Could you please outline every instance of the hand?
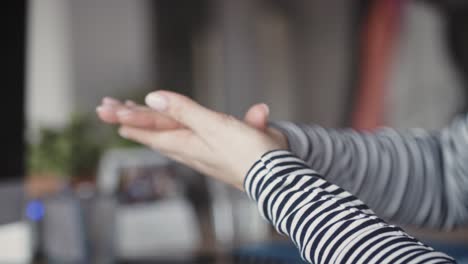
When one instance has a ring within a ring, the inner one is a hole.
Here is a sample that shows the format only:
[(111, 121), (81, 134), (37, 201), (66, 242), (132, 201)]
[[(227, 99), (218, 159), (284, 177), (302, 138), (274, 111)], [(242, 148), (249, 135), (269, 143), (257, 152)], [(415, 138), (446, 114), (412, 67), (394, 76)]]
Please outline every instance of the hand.
[(146, 101), (151, 108), (137, 105), (131, 101), (124, 104), (109, 98), (104, 98), (102, 106), (98, 107), (98, 115), (104, 122), (121, 125), (119, 132), (123, 137), (139, 142), (159, 151), (165, 155), (210, 176), (220, 179), (242, 190), (244, 176), (249, 168), (261, 155), (270, 150), (287, 148), (286, 138), (278, 131), (267, 127), (268, 113), (268, 108), (263, 104), (252, 106), (246, 115), (245, 123), (230, 116), (207, 109), (186, 97), (169, 91), (159, 91), (148, 94)]

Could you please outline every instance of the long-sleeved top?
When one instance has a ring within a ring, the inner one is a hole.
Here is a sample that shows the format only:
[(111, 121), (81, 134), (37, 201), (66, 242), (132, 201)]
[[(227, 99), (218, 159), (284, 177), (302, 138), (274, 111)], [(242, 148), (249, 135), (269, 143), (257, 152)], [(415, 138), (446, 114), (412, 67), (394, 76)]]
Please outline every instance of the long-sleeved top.
[(286, 134), (292, 152), (279, 150), (267, 153), (252, 166), (245, 179), (244, 187), (249, 196), (257, 202), (262, 216), (272, 223), (279, 233), (289, 236), (300, 250), (302, 257), (311, 263), (454, 263), (453, 259), (428, 247), (410, 236), (397, 226), (391, 225), (378, 217), (423, 226), (451, 228), (467, 222), (468, 209), (468, 118), (460, 117), (453, 121), (451, 125), (439, 132), (428, 132), (421, 129), (416, 129), (400, 132), (386, 127), (372, 133), (359, 133), (350, 129), (340, 130), (326, 129), (313, 125), (299, 125), (285, 122), (272, 124)]
[(245, 178), (244, 187), (249, 197), (257, 202), (260, 213), (266, 219), (271, 222), (279, 233), (289, 236), (300, 251), (302, 258), (311, 263), (322, 264), (340, 263), (454, 263), (453, 259), (442, 253), (435, 251), (407, 234), (398, 227), (387, 223), (378, 217), (361, 201), (343, 189), (326, 181), (303, 161), (286, 150), (276, 150), (264, 154), (251, 168)]

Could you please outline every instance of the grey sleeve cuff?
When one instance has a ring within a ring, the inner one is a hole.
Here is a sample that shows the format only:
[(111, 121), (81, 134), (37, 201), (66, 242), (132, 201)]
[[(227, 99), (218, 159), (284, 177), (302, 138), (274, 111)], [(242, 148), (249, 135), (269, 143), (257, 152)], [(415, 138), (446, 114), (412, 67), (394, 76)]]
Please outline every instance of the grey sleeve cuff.
[(290, 151), (304, 161), (308, 159), (312, 148), (312, 143), (308, 138), (303, 128), (299, 125), (286, 121), (271, 121), (269, 124), (270, 126), (279, 130), (286, 136), (288, 142), (289, 150)]

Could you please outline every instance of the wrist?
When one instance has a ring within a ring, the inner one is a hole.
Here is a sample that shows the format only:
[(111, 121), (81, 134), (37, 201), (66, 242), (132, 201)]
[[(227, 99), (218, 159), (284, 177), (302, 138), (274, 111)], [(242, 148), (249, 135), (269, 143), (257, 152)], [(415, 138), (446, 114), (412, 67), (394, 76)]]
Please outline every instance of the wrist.
[(269, 127), (266, 129), (266, 133), (280, 146), (279, 149), (289, 150), (289, 145), (288, 140), (284, 133), (283, 134), (280, 130), (273, 127)]

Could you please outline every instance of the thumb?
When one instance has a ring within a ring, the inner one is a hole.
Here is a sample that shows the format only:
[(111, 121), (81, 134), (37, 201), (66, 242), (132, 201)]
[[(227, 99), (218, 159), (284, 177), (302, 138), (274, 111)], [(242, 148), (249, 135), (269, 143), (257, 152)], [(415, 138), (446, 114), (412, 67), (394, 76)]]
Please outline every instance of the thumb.
[(186, 96), (174, 92), (166, 91), (156, 91), (148, 94), (145, 99), (146, 104), (153, 109), (175, 120), (194, 131), (198, 132), (217, 125), (221, 118), (220, 114), (202, 106)]
[(269, 106), (263, 103), (261, 104), (256, 104), (250, 107), (248, 111), (247, 111), (245, 115), (244, 120), (247, 124), (257, 129), (262, 130), (262, 131), (266, 129), (268, 125), (269, 111)]

